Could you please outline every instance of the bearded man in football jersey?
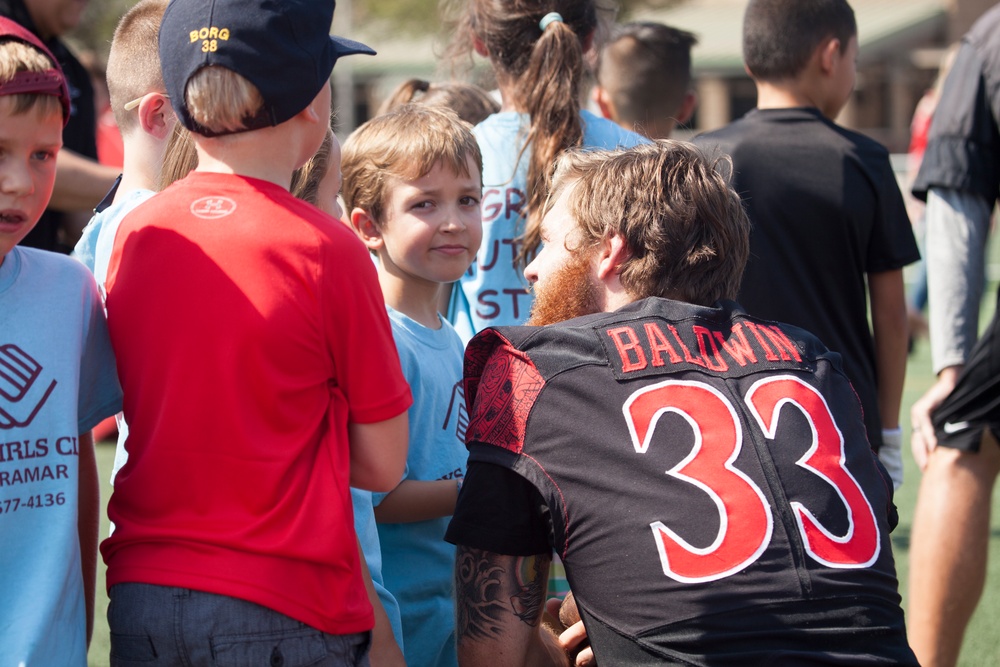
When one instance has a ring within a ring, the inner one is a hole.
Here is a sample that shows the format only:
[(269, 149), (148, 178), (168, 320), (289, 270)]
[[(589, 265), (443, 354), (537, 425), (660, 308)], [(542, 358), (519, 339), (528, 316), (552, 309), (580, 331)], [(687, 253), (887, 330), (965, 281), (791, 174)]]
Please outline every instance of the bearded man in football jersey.
[[(729, 160), (708, 158), (689, 144), (662, 142), (625, 151), (568, 154), (559, 164), (541, 229), (544, 246), (524, 273), (537, 292), (531, 325), (484, 330), (470, 343), (465, 360), (465, 389), (470, 411), (468, 471), (446, 539), (457, 544), (456, 581), (459, 661), (465, 665), (569, 665), (566, 651), (586, 634), (593, 648), (576, 658), (578, 665), (595, 659), (605, 665), (917, 664), (907, 643), (888, 531), (896, 524), (890, 483), (868, 444), (859, 402), (837, 355), (802, 329), (753, 317), (733, 302), (748, 254), (749, 223), (728, 178)], [(562, 558), (585, 628), (571, 628), (558, 637), (541, 623), (552, 552)]]

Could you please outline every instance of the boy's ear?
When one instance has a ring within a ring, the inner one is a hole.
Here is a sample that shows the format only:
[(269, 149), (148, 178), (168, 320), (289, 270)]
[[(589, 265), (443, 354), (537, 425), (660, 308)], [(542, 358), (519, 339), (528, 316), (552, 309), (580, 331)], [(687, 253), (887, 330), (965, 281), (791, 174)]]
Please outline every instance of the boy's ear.
[(826, 76), (834, 72), (839, 59), (842, 55), (842, 44), (840, 40), (836, 38), (832, 38), (818, 46), (819, 54), (819, 64), (821, 72)]
[(154, 91), (143, 96), (136, 110), (138, 115), (139, 123), (143, 131), (159, 140), (166, 140), (176, 121), (176, 117), (168, 99), (166, 95)]
[(478, 37), (474, 35), (472, 41), (473, 47), (476, 53), (480, 56), (485, 58), (489, 58), (489, 53), (483, 40)]
[(675, 119), (678, 125), (684, 124), (692, 117), (698, 101), (697, 93), (693, 90), (689, 90), (685, 94), (684, 98), (680, 107), (675, 116)]
[(596, 85), (592, 91), (592, 98), (599, 110), (602, 117), (609, 120), (616, 122), (616, 111), (612, 100), (609, 94), (603, 87)]
[(356, 207), (349, 213), (350, 225), (358, 236), (369, 250), (377, 251), (383, 247), (384, 243), (381, 233), (378, 229), (374, 221), (368, 213), (360, 208)]
[(296, 115), (312, 123), (323, 122), (329, 124), (330, 120), (329, 118), (323, 119), (320, 118), (321, 115), (315, 107), (315, 98), (311, 103)]

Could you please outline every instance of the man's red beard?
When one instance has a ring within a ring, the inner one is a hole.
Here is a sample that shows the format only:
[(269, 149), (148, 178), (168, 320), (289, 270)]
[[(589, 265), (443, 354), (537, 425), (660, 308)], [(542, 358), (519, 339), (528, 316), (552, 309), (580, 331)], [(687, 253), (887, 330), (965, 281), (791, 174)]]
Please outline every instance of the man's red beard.
[(534, 287), (535, 299), (527, 325), (547, 325), (585, 315), (601, 312), (599, 288), (592, 274), (593, 268), (593, 252), (584, 251), (575, 254), (568, 262), (543, 283), (536, 283)]

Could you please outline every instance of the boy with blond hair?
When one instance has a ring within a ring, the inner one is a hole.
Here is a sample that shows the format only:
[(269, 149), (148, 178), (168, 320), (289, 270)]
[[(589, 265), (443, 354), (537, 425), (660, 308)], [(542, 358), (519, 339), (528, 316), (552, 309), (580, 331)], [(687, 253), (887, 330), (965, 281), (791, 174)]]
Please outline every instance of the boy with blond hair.
[(127, 213), (154, 194), (167, 142), (176, 121), (165, 91), (157, 48), (158, 30), (168, 0), (141, 0), (124, 15), (115, 30), (108, 58), (107, 79), (112, 109), (123, 140), (124, 159), (122, 173), (111, 190), (97, 207), (74, 250), (74, 255), (94, 273), (99, 285), (104, 287), (110, 255), (118, 225)]
[[(125, 215), (154, 194), (166, 146), (177, 121), (165, 92), (156, 45), (160, 23), (168, 0), (141, 0), (122, 17), (115, 31), (108, 58), (107, 81), (112, 108), (123, 142), (123, 169), (113, 187), (98, 206), (76, 245), (72, 254), (93, 272), (100, 291), (104, 294), (108, 266), (116, 232)], [(120, 413), (116, 417), (118, 437), (112, 480), (127, 458), (125, 445), (129, 428)]]
[(68, 87), (52, 54), (29, 32), (9, 19), (0, 18), (0, 379), (0, 589), (0, 654), (6, 664), (84, 666), (93, 622), (99, 504), (96, 460), (90, 429), (121, 407), (121, 395), (100, 299), (91, 277), (76, 262), (52, 253), (16, 246), (34, 227), (48, 204), (55, 178), (55, 164), (70, 106)]
[(118, 354), (129, 428), (129, 460), (118, 474), (108, 513), (117, 529), (101, 546), (108, 569), (112, 663), (197, 664), (228, 660), (235, 664), (365, 665), (373, 617), (364, 586), (352, 519), (349, 485), (381, 492), (393, 488), (404, 471), (409, 390), (402, 375), (371, 260), (348, 228), (287, 192), (293, 171), (314, 154), (328, 131), (330, 112), (329, 76), (339, 56), (373, 52), (366, 46), (329, 35), (334, 3), (172, 0), (164, 14), (158, 40), (165, 87), (180, 122), (194, 134), (199, 167), (129, 214), (117, 232), (107, 281), (109, 329)]
[(399, 603), (403, 634), (403, 649), (407, 664), (420, 667), (456, 665), (452, 566), (455, 549), (442, 540), (464, 476), (466, 456), (464, 432), (467, 423), (461, 382), (464, 345), (450, 323), (437, 312), (443, 286), (459, 279), (474, 260), (482, 238), (480, 206), (482, 157), (471, 127), (450, 110), (410, 104), (376, 118), (361, 126), (344, 144), (343, 195), (352, 226), (378, 260), (378, 274), (404, 373), (417, 398), (409, 412), (409, 449), (406, 472), (398, 486), (388, 494), (375, 494), (373, 500), (382, 550), (382, 575), (385, 586)]
[(902, 481), (901, 436), (899, 416), (905, 372), (908, 334), (902, 268), (920, 258), (909, 221), (889, 160), (888, 151), (874, 140), (835, 124), (834, 120), (847, 103), (854, 88), (858, 42), (855, 14), (846, 0), (750, 0), (743, 24), (743, 58), (758, 90), (757, 108), (724, 128), (695, 138), (696, 145), (715, 147), (733, 157), (735, 188), (744, 198), (752, 222), (751, 251), (738, 301), (752, 314), (800, 326), (816, 334), (831, 349), (843, 355), (845, 369), (862, 403), (869, 442), (889, 469), (897, 488)]

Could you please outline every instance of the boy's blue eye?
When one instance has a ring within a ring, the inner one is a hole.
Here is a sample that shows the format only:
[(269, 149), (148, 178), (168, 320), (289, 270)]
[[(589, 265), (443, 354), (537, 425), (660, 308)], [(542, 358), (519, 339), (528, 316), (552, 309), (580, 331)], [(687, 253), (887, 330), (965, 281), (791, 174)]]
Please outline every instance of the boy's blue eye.
[(43, 151), (37, 151), (32, 154), (32, 159), (40, 161), (47, 161), (55, 157), (54, 152), (42, 150)]

